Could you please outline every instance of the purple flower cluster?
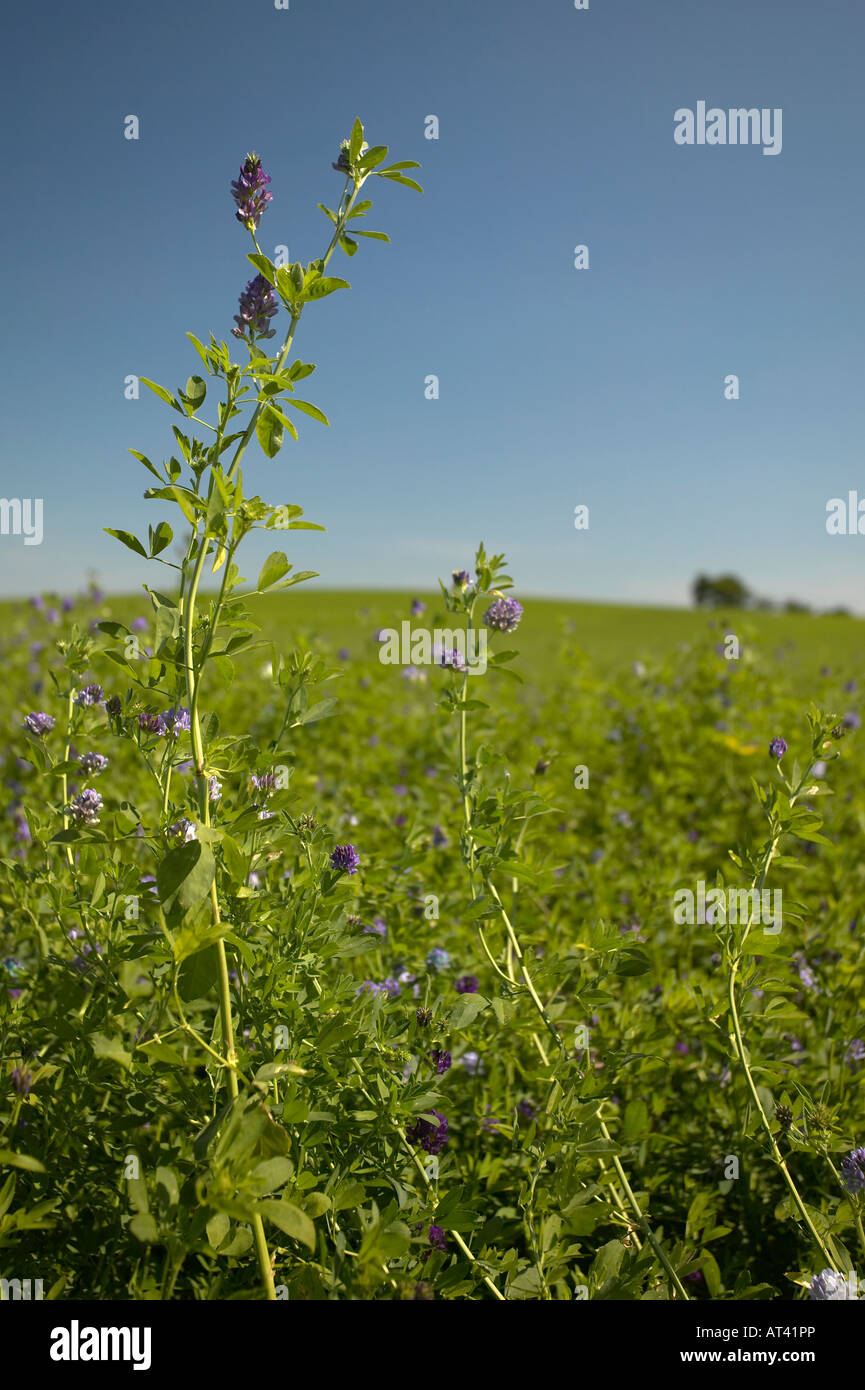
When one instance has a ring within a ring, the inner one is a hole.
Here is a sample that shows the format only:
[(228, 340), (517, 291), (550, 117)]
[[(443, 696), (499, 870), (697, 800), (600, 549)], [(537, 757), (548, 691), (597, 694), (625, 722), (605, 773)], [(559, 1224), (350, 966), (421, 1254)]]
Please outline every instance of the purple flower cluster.
[(253, 152), (247, 155), (239, 173), (239, 178), (231, 182), (231, 192), (237, 206), (236, 219), (251, 230), (259, 227), (262, 214), (274, 196), (265, 189), (273, 181), (263, 170), (260, 158)]
[(87, 686), (78, 692), (74, 698), (74, 703), (82, 707), (91, 707), (103, 703), (105, 698), (104, 688), (99, 684), (95, 683)]
[(505, 633), (511, 633), (515, 631), (523, 615), (522, 605), (514, 598), (502, 598), (496, 600), (487, 610), (483, 617), (483, 621), (486, 626)]
[(93, 826), (99, 823), (99, 814), (103, 806), (103, 800), (100, 794), (94, 790), (87, 788), (74, 798), (66, 808), (66, 812), (79, 824), (87, 826)]
[(270, 327), (270, 321), (278, 311), (278, 305), (274, 289), (260, 273), (249, 282), (239, 296), (239, 313), (234, 316), (235, 326), (231, 331), (234, 336), (252, 342), (257, 338), (268, 339), (274, 337), (276, 330)]
[(787, 751), (788, 747), (787, 742), (781, 737), (774, 737), (769, 744), (769, 755), (778, 762)]
[(865, 1147), (861, 1147), (854, 1150), (842, 1160), (840, 1167), (841, 1171), (841, 1180), (847, 1191), (854, 1195), (865, 1191)]
[(452, 1064), (451, 1052), (440, 1049), (434, 1049), (430, 1055), (430, 1062), (437, 1074), (442, 1075), (446, 1073), (450, 1068)]
[(856, 1292), (841, 1273), (827, 1268), (812, 1277), (809, 1287), (809, 1300), (816, 1301), (834, 1301), (856, 1299)]
[(13, 1091), (18, 1095), (22, 1097), (27, 1096), (31, 1088), (33, 1079), (32, 1075), (26, 1068), (22, 1067), (13, 1069), (10, 1074), (10, 1081)]
[(429, 1154), (436, 1155), (442, 1151), (448, 1142), (448, 1122), (441, 1112), (433, 1109), (430, 1113), (439, 1122), (437, 1123), (422, 1117), (406, 1128), (406, 1137), (409, 1143), (418, 1144)]
[(454, 988), (461, 994), (474, 994), (478, 992), (479, 982), (477, 978), (471, 975), (466, 975), (458, 978), (455, 982)]
[(337, 845), (330, 855), (330, 861), (331, 867), (338, 871), (352, 875), (356, 872), (360, 862), (360, 857), (352, 844), (342, 845)]
[(442, 948), (434, 947), (428, 954), (426, 958), (427, 967), (431, 970), (437, 972), (441, 970), (447, 969), (450, 964), (450, 954)]
[(54, 717), (44, 712), (32, 712), (25, 717), (24, 726), (29, 732), (38, 737), (43, 737), (54, 728), (56, 721)]
[(176, 739), (181, 733), (190, 731), (190, 711), (183, 707), (173, 707), (160, 714), (149, 712), (142, 712), (139, 716), (139, 726), (141, 730), (157, 734), (162, 737), (170, 736)]
[(446, 1233), (442, 1227), (433, 1224), (429, 1228), (429, 1245), (435, 1249), (442, 1251), (446, 1251), (448, 1247), (447, 1244)]
[(166, 833), (170, 836), (177, 838), (181, 838), (184, 843), (197, 839), (196, 824), (183, 816), (181, 819), (168, 827)]
[(80, 757), (79, 761), (79, 765), (82, 771), (86, 775), (97, 775), (102, 772), (107, 768), (109, 761), (107, 757), (95, 752), (87, 752)]
[(452, 669), (459, 671), (464, 670), (466, 665), (465, 659), (461, 653), (455, 648), (453, 649), (441, 649), (438, 655), (438, 663), (441, 667)]

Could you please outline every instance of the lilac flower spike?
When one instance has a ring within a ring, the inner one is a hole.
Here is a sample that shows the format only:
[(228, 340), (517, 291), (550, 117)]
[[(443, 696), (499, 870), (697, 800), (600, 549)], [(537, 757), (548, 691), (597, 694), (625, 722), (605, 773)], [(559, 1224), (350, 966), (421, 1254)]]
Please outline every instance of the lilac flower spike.
[(56, 722), (55, 717), (43, 712), (33, 712), (26, 716), (24, 722), (24, 726), (28, 731), (37, 736), (43, 737), (53, 729)]
[(486, 626), (506, 633), (511, 633), (515, 631), (523, 615), (522, 605), (514, 598), (502, 598), (496, 600), (488, 609), (483, 617), (483, 621)]
[(276, 330), (270, 327), (270, 321), (279, 310), (274, 289), (260, 273), (246, 284), (245, 290), (239, 295), (239, 312), (234, 318), (236, 326), (231, 331), (234, 336), (251, 342), (258, 338), (266, 339), (273, 338)]
[(812, 1277), (809, 1287), (809, 1301), (834, 1301), (855, 1299), (856, 1295), (844, 1275), (834, 1270), (828, 1268)]
[(99, 684), (95, 683), (87, 686), (78, 692), (74, 699), (74, 703), (83, 707), (91, 707), (100, 704), (104, 701), (105, 697), (103, 687)]
[(437, 1120), (437, 1124), (426, 1118), (420, 1118), (406, 1129), (406, 1138), (410, 1144), (419, 1144), (428, 1154), (435, 1155), (441, 1152), (448, 1142), (448, 1122), (442, 1113), (436, 1110), (427, 1112)]
[(109, 764), (109, 759), (103, 755), (95, 752), (87, 752), (79, 759), (79, 765), (82, 771), (86, 775), (97, 775), (105, 770)]
[(99, 824), (99, 813), (102, 809), (103, 803), (101, 795), (93, 789), (85, 789), (67, 806), (66, 811), (77, 823), (87, 826), (93, 826)]
[(237, 180), (232, 181), (231, 186), (232, 195), (237, 205), (236, 219), (251, 230), (259, 228), (261, 216), (274, 196), (265, 189), (272, 180), (263, 170), (260, 158), (253, 152), (246, 156)]
[(841, 1171), (841, 1180), (847, 1191), (854, 1195), (865, 1191), (865, 1146), (854, 1150), (842, 1160), (840, 1167)]
[(360, 858), (353, 845), (349, 844), (343, 846), (337, 845), (330, 855), (330, 865), (337, 870), (352, 875), (356, 872), (360, 862)]

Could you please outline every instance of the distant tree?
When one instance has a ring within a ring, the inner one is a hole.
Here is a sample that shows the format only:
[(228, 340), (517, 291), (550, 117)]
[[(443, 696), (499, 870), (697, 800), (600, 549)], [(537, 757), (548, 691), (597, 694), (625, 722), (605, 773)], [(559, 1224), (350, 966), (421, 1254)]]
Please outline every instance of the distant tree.
[(790, 614), (808, 614), (812, 611), (809, 605), (794, 599), (788, 599), (784, 605), (784, 612)]
[(827, 611), (825, 616), (830, 617), (840, 617), (847, 618), (851, 617), (850, 610), (842, 606), (840, 606)]
[(714, 578), (704, 575), (698, 575), (693, 584), (694, 603), (699, 607), (728, 607), (741, 608), (747, 605), (751, 596), (749, 591), (740, 579), (732, 575), (722, 575)]

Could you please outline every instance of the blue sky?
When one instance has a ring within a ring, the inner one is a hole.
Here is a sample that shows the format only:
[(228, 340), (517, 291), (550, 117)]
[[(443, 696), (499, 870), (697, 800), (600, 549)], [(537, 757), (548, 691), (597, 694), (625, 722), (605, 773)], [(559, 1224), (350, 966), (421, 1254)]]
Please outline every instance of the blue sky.
[[(170, 454), (172, 413), (144, 389), (138, 402), (123, 399), (128, 373), (176, 386), (200, 365), (184, 333), (228, 338), (251, 247), (234, 214), (228, 186), (248, 148), (257, 149), (274, 181), (259, 239), (306, 261), (325, 250), (329, 226), (315, 204), (336, 202), (342, 182), (330, 165), (356, 114), (397, 159), (420, 159), (424, 196), (374, 179), (369, 226), (392, 236), (332, 263), (353, 288), (305, 311), (296, 342), (298, 355), (319, 365), (304, 392), (330, 416), (331, 429), (307, 421), (274, 462), (250, 449), (245, 484), (271, 501), (298, 503), (329, 531), (291, 537), (292, 561), (321, 572), (323, 585), (427, 589), (453, 568), (468, 567), (477, 540), (508, 554), (519, 593), (685, 604), (696, 571), (734, 570), (759, 593), (863, 609), (864, 536), (827, 536), (826, 501), (864, 487), (861, 64), (865, 25), (861, 0), (730, 0), (721, 7), (684, 0), (592, 0), (586, 12), (566, 0), (293, 0), (287, 12), (267, 0), (150, 0), (144, 5), (50, 3), (11, 11), (4, 24), (2, 112), (7, 209), (3, 222), (2, 495), (44, 498), (44, 544), (0, 535), (0, 592), (73, 591), (95, 570), (104, 586), (130, 591), (162, 574), (101, 532), (105, 525), (140, 531), (167, 514), (141, 497), (149, 478), (126, 450)], [(783, 151), (773, 158), (750, 146), (676, 146), (673, 113), (704, 99), (709, 106), (783, 109)], [(253, 576), (266, 548), (256, 538), (243, 572)], [(573, 529), (574, 506), (590, 506), (590, 530)], [(740, 400), (723, 399), (726, 374), (740, 376)], [(590, 270), (573, 269), (575, 245), (589, 245)], [(140, 139), (123, 139), (126, 115), (140, 117)], [(424, 398), (427, 375), (440, 377), (440, 399)], [(439, 140), (425, 140), (425, 117), (439, 117)]]

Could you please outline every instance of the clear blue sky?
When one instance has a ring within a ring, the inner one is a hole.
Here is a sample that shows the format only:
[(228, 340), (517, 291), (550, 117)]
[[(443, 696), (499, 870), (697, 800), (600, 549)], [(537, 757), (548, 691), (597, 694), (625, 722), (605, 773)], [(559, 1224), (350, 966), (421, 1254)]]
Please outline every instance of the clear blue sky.
[[(131, 590), (161, 574), (101, 532), (108, 524), (139, 531), (168, 513), (141, 498), (148, 477), (126, 450), (170, 454), (172, 413), (143, 389), (139, 402), (124, 400), (124, 376), (138, 373), (174, 387), (199, 367), (185, 331), (227, 338), (248, 268), (248, 236), (234, 219), (229, 184), (248, 149), (257, 149), (274, 181), (260, 239), (306, 261), (324, 251), (329, 226), (315, 204), (337, 200), (342, 181), (330, 165), (356, 114), (397, 159), (420, 159), (424, 196), (374, 179), (369, 226), (393, 237), (334, 263), (354, 287), (304, 314), (297, 353), (319, 365), (304, 392), (330, 416), (330, 430), (303, 419), (300, 439), (271, 462), (250, 450), (246, 485), (272, 501), (299, 503), (329, 531), (292, 538), (292, 558), (331, 585), (423, 588), (469, 562), (477, 539), (508, 554), (519, 592), (683, 604), (696, 570), (734, 570), (765, 595), (864, 608), (865, 537), (827, 537), (826, 500), (865, 487), (863, 447), (863, 217), (861, 68), (865, 23), (861, 0), (703, 0), (593, 0), (583, 13), (568, 0), (293, 0), (287, 13), (266, 0), (149, 0), (141, 5), (48, 3), (12, 7), (3, 21), (2, 116), (6, 210), (3, 220), (2, 495), (44, 498), (45, 542), (37, 548), (0, 536), (0, 593), (77, 589), (91, 568), (105, 587)], [(783, 108), (783, 152), (772, 158), (753, 147), (676, 146), (674, 110), (704, 101), (717, 107)], [(575, 504), (590, 505), (590, 531), (574, 531)], [(572, 268), (576, 244), (589, 244), (591, 270)], [(741, 400), (724, 401), (726, 374), (739, 374)], [(140, 117), (140, 140), (123, 139), (125, 115)], [(425, 400), (424, 378), (440, 377), (440, 400)], [(439, 141), (423, 138), (428, 114), (440, 118)]]

